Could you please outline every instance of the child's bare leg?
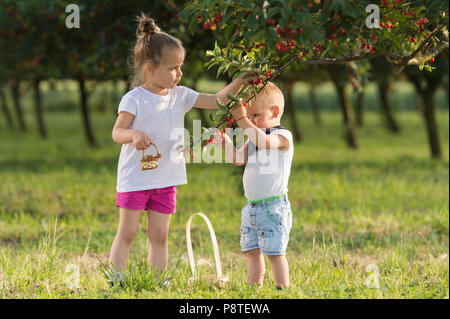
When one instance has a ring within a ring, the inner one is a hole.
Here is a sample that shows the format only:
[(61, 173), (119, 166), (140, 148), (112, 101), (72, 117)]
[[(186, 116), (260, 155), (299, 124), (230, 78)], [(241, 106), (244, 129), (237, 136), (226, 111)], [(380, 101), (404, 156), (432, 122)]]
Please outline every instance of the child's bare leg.
[(289, 266), (287, 260), (284, 255), (267, 255), (268, 258), (271, 265), (272, 272), (273, 274), (276, 287), (289, 287)]
[(120, 208), (120, 217), (118, 229), (116, 236), (111, 248), (110, 253), (109, 260), (115, 269), (116, 270), (125, 269), (127, 265), (128, 258), (131, 245), (138, 231), (140, 223), (141, 211), (123, 208)]
[(255, 249), (246, 252), (247, 256), (247, 267), (248, 285), (257, 285), (261, 288), (264, 280), (265, 264), (263, 255), (260, 251), (260, 249)]
[(168, 260), (168, 237), (169, 225), (171, 214), (160, 213), (152, 210), (147, 210), (148, 218), (148, 227), (147, 227), (149, 242), (149, 248), (148, 261), (150, 265), (154, 267), (158, 271), (164, 271), (166, 268)]

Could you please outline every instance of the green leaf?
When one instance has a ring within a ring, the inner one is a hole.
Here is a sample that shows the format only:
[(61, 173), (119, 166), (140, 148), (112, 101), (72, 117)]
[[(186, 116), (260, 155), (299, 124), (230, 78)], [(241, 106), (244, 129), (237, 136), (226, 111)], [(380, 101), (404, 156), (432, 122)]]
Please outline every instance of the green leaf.
[(188, 20), (190, 16), (191, 17), (195, 12), (195, 9), (187, 9), (187, 6), (185, 9), (181, 11), (179, 15), (180, 15), (180, 17), (184, 20)]
[(236, 24), (233, 24), (229, 25), (225, 28), (224, 33), (225, 38), (227, 41), (228, 42), (232, 41), (232, 38), (235, 33), (237, 26)]
[(276, 32), (274, 28), (270, 28), (268, 29), (267, 29), (265, 34), (266, 36), (267, 46), (269, 50), (274, 50), (277, 42), (277, 36)]
[(258, 22), (256, 18), (256, 15), (252, 13), (253, 14), (250, 14), (247, 20), (248, 25), (250, 26), (251, 30), (256, 31), (258, 27)]
[(227, 97), (229, 100), (237, 102), (238, 101), (237, 96), (236, 98), (233, 94), (229, 93), (228, 92)]
[(275, 8), (271, 8), (267, 11), (267, 15), (266, 18), (268, 19), (275, 15), (275, 14), (279, 13), (280, 9), (279, 7), (273, 7)]
[(189, 24), (188, 28), (190, 33), (192, 34), (190, 35), (194, 35), (196, 27), (197, 27), (198, 23), (199, 22), (195, 19), (192, 19)]

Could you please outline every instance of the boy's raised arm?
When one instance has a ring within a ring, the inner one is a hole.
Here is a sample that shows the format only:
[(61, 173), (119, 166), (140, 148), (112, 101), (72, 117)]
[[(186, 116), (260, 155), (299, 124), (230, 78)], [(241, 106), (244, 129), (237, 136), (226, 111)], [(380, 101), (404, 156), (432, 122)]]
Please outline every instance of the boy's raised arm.
[(232, 114), (235, 119), (237, 125), (245, 131), (250, 141), (258, 147), (265, 149), (284, 149), (284, 150), (289, 148), (289, 141), (283, 136), (276, 134), (267, 134), (262, 130), (252, 123), (247, 117), (247, 113), (245, 108), (240, 101), (231, 111)]

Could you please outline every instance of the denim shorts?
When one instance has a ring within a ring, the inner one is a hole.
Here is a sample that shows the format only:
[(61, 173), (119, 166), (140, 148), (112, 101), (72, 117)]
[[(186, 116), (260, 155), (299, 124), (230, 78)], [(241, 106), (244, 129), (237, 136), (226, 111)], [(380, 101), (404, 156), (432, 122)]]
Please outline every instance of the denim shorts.
[(243, 252), (259, 248), (264, 255), (285, 255), (288, 243), (290, 230), (292, 226), (292, 216), (290, 203), (286, 195), (284, 197), (273, 200), (269, 202), (261, 202), (256, 204), (246, 203), (242, 210), (242, 218), (240, 231), (241, 235), (240, 240), (241, 249)]

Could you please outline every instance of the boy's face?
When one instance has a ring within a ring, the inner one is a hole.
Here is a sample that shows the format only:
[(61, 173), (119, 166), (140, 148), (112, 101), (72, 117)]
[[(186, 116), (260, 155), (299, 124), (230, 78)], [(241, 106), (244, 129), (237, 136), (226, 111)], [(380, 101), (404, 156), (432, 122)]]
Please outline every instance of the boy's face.
[(250, 106), (247, 110), (247, 116), (253, 124), (259, 128), (269, 128), (274, 126), (275, 122), (279, 122), (279, 119), (275, 116), (274, 111), (274, 107), (267, 106), (260, 100), (253, 100), (250, 105)]
[(152, 80), (156, 85), (162, 88), (174, 88), (180, 80), (183, 74), (181, 70), (184, 60), (185, 56), (183, 51), (178, 49), (171, 49), (166, 51), (163, 58), (161, 62), (158, 67), (153, 67), (151, 72)]

